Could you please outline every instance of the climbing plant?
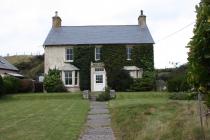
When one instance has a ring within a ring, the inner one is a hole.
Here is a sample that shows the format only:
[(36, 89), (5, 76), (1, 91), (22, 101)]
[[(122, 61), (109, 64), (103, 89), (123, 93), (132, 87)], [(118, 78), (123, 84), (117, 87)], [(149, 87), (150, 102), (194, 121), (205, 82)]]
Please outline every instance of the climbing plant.
[(84, 46), (76, 46), (74, 49), (74, 60), (73, 65), (74, 65), (80, 69), (80, 75), (79, 80), (80, 78), (79, 82), (81, 91), (82, 90), (90, 90), (90, 69), (91, 61), (94, 62), (94, 49), (95, 47), (93, 46), (88, 45)]
[[(126, 45), (112, 45), (108, 44), (110, 45), (103, 45), (101, 48), (101, 61), (96, 61), (99, 62), (104, 62), (106, 71), (107, 77), (108, 86), (115, 89), (124, 90), (129, 89), (132, 82), (131, 80), (127, 80), (123, 79), (123, 77), (129, 79), (130, 79), (128, 74), (122, 70), (124, 65), (125, 66), (132, 66), (134, 65), (140, 68), (143, 68), (146, 73), (148, 71), (153, 73), (154, 69), (153, 49), (153, 45), (139, 45), (133, 46), (131, 60), (126, 60)], [(91, 45), (86, 45), (84, 46), (78, 46), (74, 47), (74, 61), (75, 62), (71, 63), (80, 69), (80, 88), (81, 90), (90, 89), (90, 68), (91, 62), (95, 62), (94, 56), (95, 50), (95, 46)], [(123, 86), (119, 83), (124, 83), (126, 89), (122, 89), (121, 87), (116, 87), (119, 86)], [(120, 73), (124, 74), (122, 75), (118, 74)]]

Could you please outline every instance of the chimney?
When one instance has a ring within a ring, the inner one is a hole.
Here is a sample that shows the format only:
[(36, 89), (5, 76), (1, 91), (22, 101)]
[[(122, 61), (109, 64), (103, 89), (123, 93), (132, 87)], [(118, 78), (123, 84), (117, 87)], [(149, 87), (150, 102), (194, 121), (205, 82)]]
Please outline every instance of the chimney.
[(58, 12), (56, 10), (55, 15), (56, 16), (52, 17), (52, 27), (55, 28), (61, 27), (61, 21), (62, 21), (60, 17), (58, 16)]
[(141, 10), (141, 14), (138, 18), (138, 23), (140, 26), (140, 27), (144, 28), (146, 25), (146, 17), (143, 13), (143, 10)]

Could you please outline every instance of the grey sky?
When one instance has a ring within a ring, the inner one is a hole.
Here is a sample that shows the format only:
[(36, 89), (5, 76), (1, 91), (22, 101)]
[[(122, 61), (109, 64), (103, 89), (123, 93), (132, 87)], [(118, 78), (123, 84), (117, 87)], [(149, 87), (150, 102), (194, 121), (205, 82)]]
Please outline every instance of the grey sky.
[(8, 54), (12, 55), (16, 54), (20, 54), (40, 53), (44, 52), (42, 45), (51, 27), (51, 17), (54, 16), (54, 12), (57, 11), (62, 20), (62, 25), (116, 25), (137, 24), (137, 19), (140, 13), (140, 10), (143, 9), (145, 14), (147, 17), (147, 24), (156, 43), (154, 46), (155, 64), (155, 68), (161, 68), (170, 67), (169, 61), (174, 62), (178, 62), (182, 64), (187, 62), (187, 50), (185, 47), (192, 36), (193, 24), (181, 31), (167, 38), (164, 38), (168, 35), (195, 21), (195, 5), (199, 3), (200, 0), (156, 0), (158, 1), (150, 0), (1, 0), (0, 11), (0, 16), (1, 20), (0, 25), (0, 38), (1, 42), (0, 51), (0, 55), (4, 56)]

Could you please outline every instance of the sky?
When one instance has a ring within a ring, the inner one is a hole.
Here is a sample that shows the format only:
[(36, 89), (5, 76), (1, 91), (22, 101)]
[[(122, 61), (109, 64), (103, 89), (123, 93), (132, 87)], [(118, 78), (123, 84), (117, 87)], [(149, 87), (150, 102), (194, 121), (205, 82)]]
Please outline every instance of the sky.
[(195, 7), (201, 0), (1, 0), (0, 9), (0, 39), (1, 43), (0, 48), (0, 56), (12, 55), (33, 54), (43, 54), (44, 50), (42, 45), (52, 25), (52, 18), (55, 14), (55, 10), (62, 19), (62, 25), (67, 26), (90, 25), (133, 25), (138, 24), (138, 17), (140, 14), (140, 10), (144, 10), (144, 13), (147, 17), (147, 24), (155, 42), (154, 47), (154, 54), (155, 68), (163, 68), (174, 67), (174, 63), (182, 64), (187, 63), (187, 54), (188, 50), (186, 47), (190, 39), (194, 35), (192, 33), (196, 18)]

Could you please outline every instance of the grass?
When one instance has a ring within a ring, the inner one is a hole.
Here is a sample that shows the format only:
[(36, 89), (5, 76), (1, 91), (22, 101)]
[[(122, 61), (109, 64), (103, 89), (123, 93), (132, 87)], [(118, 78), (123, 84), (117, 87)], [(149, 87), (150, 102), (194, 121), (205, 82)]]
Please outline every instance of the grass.
[[(196, 101), (188, 101), (168, 100), (168, 93), (160, 93), (150, 92), (144, 93), (117, 93), (117, 99), (109, 102), (109, 105), (112, 117), (112, 126), (114, 130), (115, 135), (118, 140), (197, 140), (202, 139), (201, 136), (200, 125), (198, 111), (198, 106)], [(210, 128), (207, 128), (205, 124), (206, 139), (209, 140), (210, 138)]]
[(76, 140), (78, 137), (85, 121), (86, 116), (89, 109), (89, 104), (87, 100), (82, 100), (81, 95), (77, 93), (78, 94), (68, 93), (54, 93), (50, 94), (28, 94), (14, 95), (8, 96), (0, 100), (0, 140), (24, 140), (22, 139), (31, 140), (59, 140), (57, 139), (66, 140)]

